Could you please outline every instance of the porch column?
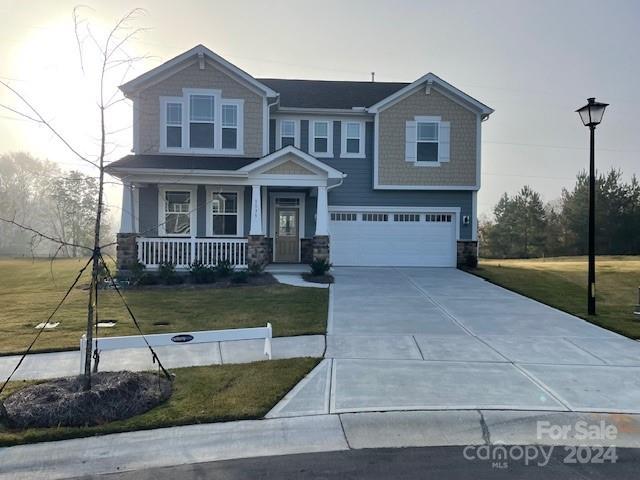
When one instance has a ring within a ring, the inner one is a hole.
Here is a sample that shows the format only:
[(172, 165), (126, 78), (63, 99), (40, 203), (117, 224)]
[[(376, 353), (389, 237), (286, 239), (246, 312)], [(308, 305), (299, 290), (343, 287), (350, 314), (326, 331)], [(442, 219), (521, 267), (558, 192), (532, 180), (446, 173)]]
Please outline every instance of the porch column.
[(249, 235), (264, 235), (263, 226), (262, 216), (261, 193), (261, 185), (252, 185), (252, 197), (251, 218), (251, 222)]
[(328, 209), (327, 186), (319, 186), (318, 189), (317, 201), (316, 224), (315, 236), (328, 236)]
[(316, 221), (316, 228), (312, 243), (313, 249), (313, 260), (325, 260), (329, 261), (329, 232), (328, 223), (329, 219), (328, 204), (328, 195), (326, 186), (318, 186)]
[(116, 253), (117, 261), (118, 275), (126, 277), (131, 266), (138, 261), (137, 248), (137, 227), (136, 223), (137, 197), (137, 192), (135, 192), (131, 183), (123, 183), (123, 189), (120, 230), (117, 236), (117, 248)]
[(247, 265), (256, 264), (264, 265), (269, 262), (268, 243), (264, 235), (264, 230), (262, 206), (262, 194), (260, 185), (252, 185), (251, 225), (248, 237), (247, 250)]
[(121, 214), (120, 233), (135, 233), (134, 210), (134, 201), (133, 203), (134, 196), (132, 183), (123, 183), (123, 190)]

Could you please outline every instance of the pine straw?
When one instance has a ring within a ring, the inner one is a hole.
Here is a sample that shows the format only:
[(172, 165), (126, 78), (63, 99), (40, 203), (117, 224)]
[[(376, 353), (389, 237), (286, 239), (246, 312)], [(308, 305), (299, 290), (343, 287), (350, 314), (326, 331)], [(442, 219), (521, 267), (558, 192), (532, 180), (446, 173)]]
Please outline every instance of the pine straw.
[(75, 427), (100, 425), (109, 422), (128, 418), (141, 414), (162, 403), (170, 397), (172, 389), (171, 383), (164, 378), (152, 373), (123, 372), (103, 372), (92, 375), (92, 388), (88, 391), (82, 390), (82, 377), (71, 377), (58, 379), (26, 387), (12, 394), (4, 400), (8, 426), (20, 429), (34, 427), (53, 427), (64, 426)]

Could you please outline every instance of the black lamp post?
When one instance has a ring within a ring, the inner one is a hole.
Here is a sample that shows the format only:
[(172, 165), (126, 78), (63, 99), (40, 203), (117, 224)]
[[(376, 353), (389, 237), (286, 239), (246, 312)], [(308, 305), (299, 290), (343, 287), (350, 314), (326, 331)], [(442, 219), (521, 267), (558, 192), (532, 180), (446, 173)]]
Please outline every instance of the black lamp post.
[(596, 315), (595, 280), (595, 164), (594, 151), (595, 129), (598, 124), (600, 124), (605, 110), (608, 104), (604, 103), (596, 102), (594, 98), (588, 98), (588, 104), (577, 110), (584, 125), (590, 128), (590, 165), (589, 188), (589, 212), (588, 243), (588, 314), (592, 315)]

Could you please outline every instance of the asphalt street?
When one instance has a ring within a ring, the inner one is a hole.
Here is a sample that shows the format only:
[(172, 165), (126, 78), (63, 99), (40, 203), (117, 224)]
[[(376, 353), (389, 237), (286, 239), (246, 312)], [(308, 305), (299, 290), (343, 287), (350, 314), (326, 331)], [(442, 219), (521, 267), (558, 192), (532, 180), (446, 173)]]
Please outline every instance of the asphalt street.
[[(525, 460), (526, 452), (525, 447), (504, 447), (511, 458), (501, 461), (476, 459), (487, 453), (473, 447), (465, 453), (464, 447), (439, 447), (392, 449), (370, 449), (254, 458), (185, 465), (106, 475), (77, 477), (83, 479), (118, 480), (179, 480), (297, 479), (365, 479), (370, 480), (395, 479), (445, 479), (449, 480), (468, 479), (511, 479), (516, 478), (525, 480), (564, 479), (627, 479), (636, 478), (640, 469), (640, 449), (616, 449), (617, 459), (602, 457), (602, 451), (589, 448), (579, 451), (573, 451), (564, 447), (555, 447), (548, 456), (543, 456), (540, 447), (531, 446), (529, 452), (529, 460)], [(537, 458), (531, 459), (534, 454), (537, 448)], [(550, 447), (544, 447), (547, 455)]]

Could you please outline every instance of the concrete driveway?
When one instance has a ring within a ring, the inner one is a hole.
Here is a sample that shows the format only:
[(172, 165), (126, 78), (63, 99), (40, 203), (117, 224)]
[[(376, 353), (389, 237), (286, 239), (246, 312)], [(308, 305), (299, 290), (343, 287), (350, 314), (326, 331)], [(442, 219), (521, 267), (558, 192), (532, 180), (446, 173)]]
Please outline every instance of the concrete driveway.
[(427, 409), (489, 409), (594, 411), (640, 413), (640, 344), (458, 270), (435, 268), (338, 268), (335, 272), (336, 282), (332, 287), (327, 342), (326, 359), (271, 412), (270, 416), (371, 411)]

